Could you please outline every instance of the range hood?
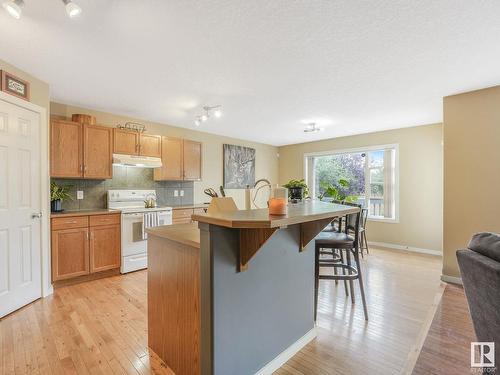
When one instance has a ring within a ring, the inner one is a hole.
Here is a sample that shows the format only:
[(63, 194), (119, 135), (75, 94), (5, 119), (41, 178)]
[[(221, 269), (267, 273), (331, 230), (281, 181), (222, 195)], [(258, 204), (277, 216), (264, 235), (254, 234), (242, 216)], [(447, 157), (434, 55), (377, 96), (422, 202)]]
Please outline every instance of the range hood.
[(161, 158), (156, 157), (152, 157), (131, 155), (117, 154), (113, 154), (113, 164), (116, 165), (130, 166), (148, 168), (157, 168), (162, 166)]

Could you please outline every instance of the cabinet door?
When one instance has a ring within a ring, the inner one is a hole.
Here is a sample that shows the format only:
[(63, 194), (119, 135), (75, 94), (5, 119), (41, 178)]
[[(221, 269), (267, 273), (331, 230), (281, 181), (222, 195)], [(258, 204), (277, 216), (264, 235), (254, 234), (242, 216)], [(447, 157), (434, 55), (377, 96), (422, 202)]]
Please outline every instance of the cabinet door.
[(112, 178), (113, 129), (108, 127), (89, 125), (84, 125), (84, 178), (105, 179)]
[(52, 231), (51, 247), (52, 257), (52, 281), (56, 281), (89, 274), (89, 232), (88, 228), (75, 228), (62, 230)]
[(139, 133), (131, 131), (120, 129), (114, 129), (114, 143), (113, 152), (118, 154), (133, 155), (139, 155)]
[(53, 120), (51, 123), (50, 148), (50, 173), (51, 177), (56, 177), (77, 178), (83, 176), (83, 158), (82, 125), (74, 122), (57, 120)]
[(183, 156), (183, 142), (181, 138), (164, 137), (162, 139), (162, 168), (155, 168), (154, 173), (154, 180), (183, 180), (183, 161), (182, 163)]
[(120, 267), (121, 250), (120, 225), (110, 225), (108, 226), (103, 226), (91, 227), (90, 232), (90, 272), (93, 273)]
[(184, 140), (183, 145), (183, 166), (184, 170), (183, 179), (186, 180), (201, 180), (202, 176), (202, 143), (188, 140)]
[(161, 141), (161, 136), (156, 135), (152, 135), (140, 134), (140, 141), (139, 152), (141, 156), (157, 157), (161, 157), (161, 152), (162, 148)]

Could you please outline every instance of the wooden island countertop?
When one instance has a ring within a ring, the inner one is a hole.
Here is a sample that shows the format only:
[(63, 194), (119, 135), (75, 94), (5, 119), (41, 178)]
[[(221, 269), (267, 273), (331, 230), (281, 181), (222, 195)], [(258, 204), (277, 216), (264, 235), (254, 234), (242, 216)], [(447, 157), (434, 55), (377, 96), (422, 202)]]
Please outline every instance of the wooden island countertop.
[(152, 228), (146, 230), (147, 233), (157, 236), (161, 238), (167, 239), (186, 245), (200, 249), (200, 232), (197, 223), (188, 223), (186, 224), (177, 224)]
[(222, 212), (215, 214), (206, 213), (193, 215), (192, 219), (199, 222), (231, 228), (277, 228), (289, 225), (305, 223), (332, 218), (337, 216), (341, 216), (359, 211), (357, 207), (348, 206), (313, 200), (288, 205), (288, 214), (279, 216), (275, 215), (269, 215), (268, 209), (239, 210), (228, 212)]

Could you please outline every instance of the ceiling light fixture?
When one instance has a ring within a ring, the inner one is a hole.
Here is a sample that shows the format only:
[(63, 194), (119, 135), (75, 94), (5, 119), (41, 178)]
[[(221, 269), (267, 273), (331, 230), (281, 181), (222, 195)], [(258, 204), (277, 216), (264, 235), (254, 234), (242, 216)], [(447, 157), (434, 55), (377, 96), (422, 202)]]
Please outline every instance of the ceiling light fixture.
[(203, 109), (204, 113), (201, 115), (196, 116), (195, 121), (195, 125), (198, 126), (203, 122), (206, 122), (211, 116), (213, 110), (213, 113), (214, 117), (219, 118), (222, 116), (222, 107), (221, 105), (217, 105), (215, 106), (204, 106)]
[(317, 123), (311, 123), (307, 124), (305, 129), (304, 130), (305, 133), (309, 133), (318, 132), (322, 130), (323, 129), (319, 127), (315, 124)]
[(10, 0), (3, 2), (2, 6), (12, 17), (16, 19), (20, 19), (22, 14), (22, 9), (21, 9), (24, 5), (24, 1), (22, 0)]
[(70, 18), (75, 18), (79, 16), (82, 12), (82, 8), (77, 4), (71, 0), (62, 0), (65, 5), (66, 10), (67, 14)]

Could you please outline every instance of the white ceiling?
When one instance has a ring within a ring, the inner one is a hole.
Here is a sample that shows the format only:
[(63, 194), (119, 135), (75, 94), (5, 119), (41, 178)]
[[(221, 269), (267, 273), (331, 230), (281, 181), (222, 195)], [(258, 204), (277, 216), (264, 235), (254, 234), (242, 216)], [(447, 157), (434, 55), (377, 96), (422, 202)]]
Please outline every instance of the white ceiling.
[[(26, 0), (22, 20), (15, 21), (0, 9), (0, 57), (50, 83), (52, 100), (194, 129), (194, 119), (203, 105), (223, 104), (224, 117), (203, 123), (198, 130), (277, 145), (287, 144), (442, 121), (442, 96), (500, 83), (500, 1), (460, 0), (379, 1), (295, 0), (75, 0), (85, 11), (78, 20), (68, 20), (60, 0)], [(317, 121), (325, 130), (314, 134), (303, 133), (304, 122)]]

